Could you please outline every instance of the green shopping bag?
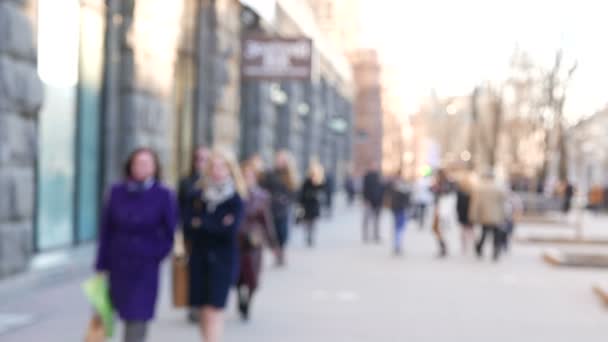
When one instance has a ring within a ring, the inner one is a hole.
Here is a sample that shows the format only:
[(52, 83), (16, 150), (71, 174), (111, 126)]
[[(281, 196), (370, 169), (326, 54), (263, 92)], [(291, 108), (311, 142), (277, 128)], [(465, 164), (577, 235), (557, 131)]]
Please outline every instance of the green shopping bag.
[(114, 328), (114, 309), (111, 302), (109, 292), (109, 287), (106, 276), (102, 275), (96, 275), (86, 281), (83, 285), (83, 289), (86, 297), (99, 316), (103, 324), (106, 337), (109, 338), (113, 336)]

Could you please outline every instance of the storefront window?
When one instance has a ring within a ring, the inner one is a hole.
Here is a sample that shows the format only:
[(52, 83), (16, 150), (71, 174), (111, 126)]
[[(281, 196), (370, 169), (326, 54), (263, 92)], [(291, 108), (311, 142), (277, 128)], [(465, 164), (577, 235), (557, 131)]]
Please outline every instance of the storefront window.
[(100, 143), (102, 90), (104, 65), (103, 60), (105, 25), (105, 12), (102, 7), (94, 5), (95, 1), (83, 2), (80, 14), (80, 73), (78, 89), (78, 117), (77, 152), (77, 199), (76, 212), (77, 241), (81, 242), (94, 239), (96, 235), (100, 202)]
[(76, 85), (78, 76), (79, 16), (79, 0), (40, 0), (38, 18), (38, 72), (45, 86), (45, 101), (39, 117), (39, 140), (38, 193), (36, 246), (40, 251), (69, 245), (73, 240), (74, 198), (74, 144), (76, 113)]

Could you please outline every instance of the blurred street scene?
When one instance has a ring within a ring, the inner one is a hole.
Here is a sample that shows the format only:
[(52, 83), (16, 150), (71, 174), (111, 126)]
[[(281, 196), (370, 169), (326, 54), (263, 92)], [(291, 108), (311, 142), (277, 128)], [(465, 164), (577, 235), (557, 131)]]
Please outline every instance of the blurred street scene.
[[(312, 252), (305, 247), (303, 234), (298, 229), (293, 242), (293, 262), (286, 271), (269, 268), (265, 272), (262, 287), (251, 322), (243, 324), (239, 319), (234, 301), (228, 307), (226, 341), (329, 341), (339, 339), (354, 341), (397, 341), (408, 339), (419, 341), (435, 341), (445, 339), (481, 341), (491, 339), (496, 341), (535, 340), (570, 341), (575, 338), (591, 341), (603, 341), (605, 310), (589, 292), (589, 284), (599, 278), (596, 270), (556, 270), (543, 264), (538, 257), (543, 248), (536, 246), (516, 246), (506, 262), (497, 265), (458, 255), (438, 263), (428, 252), (434, 248), (434, 241), (428, 230), (420, 231), (414, 224), (405, 244), (407, 252), (402, 260), (390, 256), (388, 242), (367, 249), (359, 244), (358, 228), (361, 211), (347, 211), (340, 203), (335, 220), (322, 223), (318, 249)], [(90, 255), (83, 259), (79, 270), (55, 270), (45, 278), (36, 280), (33, 290), (18, 289), (15, 293), (0, 292), (12, 299), (0, 306), (1, 312), (28, 316), (32, 321), (1, 336), (6, 342), (46, 340), (53, 341), (79, 341), (91, 313), (84, 297), (78, 295), (82, 281), (89, 275)], [(165, 268), (162, 296), (157, 321), (152, 327), (150, 342), (171, 340), (198, 341), (198, 331), (184, 320), (183, 310), (174, 310), (171, 305), (169, 269)], [(448, 229), (449, 243), (454, 247), (458, 245), (458, 229)], [(383, 235), (389, 235), (390, 217), (383, 216)], [(535, 232), (543, 227), (531, 225), (522, 228), (526, 233)], [(606, 225), (608, 219), (593, 222)], [(505, 329), (506, 323), (515, 328)]]
[(242, 341), (434, 341), (445, 340), (600, 341), (608, 300), (608, 139), (608, 99), (601, 84), (608, 73), (608, 49), (601, 46), (602, 5), (573, 2), (446, 0), (396, 2), (383, 0), (0, 0), (0, 340), (12, 341)]

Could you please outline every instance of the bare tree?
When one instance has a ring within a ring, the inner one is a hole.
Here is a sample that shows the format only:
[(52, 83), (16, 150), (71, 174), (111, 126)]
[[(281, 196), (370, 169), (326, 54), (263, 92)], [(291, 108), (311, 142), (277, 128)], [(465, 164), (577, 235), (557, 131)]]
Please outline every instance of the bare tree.
[(551, 120), (552, 126), (547, 135), (547, 142), (546, 146), (547, 150), (543, 166), (543, 175), (547, 177), (550, 159), (548, 158), (552, 155), (557, 155), (559, 159), (558, 170), (558, 176), (560, 180), (567, 180), (568, 174), (568, 158), (566, 146), (565, 123), (563, 110), (566, 101), (567, 87), (575, 72), (578, 65), (576, 60), (568, 69), (565, 75), (563, 75), (563, 52), (560, 48), (556, 53), (552, 69), (545, 75), (545, 91), (546, 107), (551, 114)]
[[(568, 163), (566, 135), (566, 125), (563, 112), (566, 99), (568, 85), (577, 67), (576, 61), (566, 71), (563, 61), (563, 53), (561, 49), (556, 51), (552, 67), (548, 70), (540, 65), (534, 63), (527, 53), (516, 50), (512, 58), (511, 65), (512, 75), (508, 82), (515, 93), (515, 102), (514, 107), (520, 117), (529, 124), (529, 129), (513, 130), (509, 132), (512, 144), (517, 145), (527, 135), (534, 134), (540, 130), (544, 132), (544, 149), (542, 166), (538, 171), (538, 182), (544, 184), (549, 173), (552, 158), (556, 155), (559, 161), (557, 173), (561, 180), (567, 179), (568, 171)], [(516, 154), (519, 149), (515, 145), (512, 149), (514, 156), (514, 160), (518, 159)]]
[[(471, 117), (472, 121), (469, 145), (469, 149), (474, 160), (473, 167), (486, 167), (493, 168), (497, 165), (500, 139), (504, 120), (503, 95), (503, 85), (493, 86), (487, 83), (482, 87), (476, 87), (471, 96)], [(487, 106), (479, 107), (479, 101), (482, 97), (489, 102)], [(484, 161), (487, 165), (483, 165)]]

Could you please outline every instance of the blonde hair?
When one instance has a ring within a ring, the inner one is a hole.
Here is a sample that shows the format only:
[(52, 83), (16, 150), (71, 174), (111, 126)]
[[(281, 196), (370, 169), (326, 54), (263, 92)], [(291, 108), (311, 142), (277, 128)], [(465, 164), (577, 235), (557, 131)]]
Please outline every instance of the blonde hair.
[(311, 180), (315, 185), (319, 185), (324, 183), (325, 179), (325, 171), (323, 167), (320, 163), (316, 158), (313, 158), (310, 163), (309, 169), (308, 171), (308, 175)]
[(290, 191), (296, 191), (298, 187), (298, 178), (299, 178), (295, 164), (295, 160), (293, 156), (289, 151), (285, 150), (281, 150), (277, 152), (277, 156), (282, 156), (285, 160), (285, 173), (282, 180), (287, 187), (288, 187)]
[(214, 148), (211, 152), (209, 158), (209, 162), (205, 171), (205, 177), (203, 177), (203, 181), (202, 186), (204, 190), (208, 186), (208, 181), (211, 177), (211, 169), (213, 165), (213, 160), (216, 158), (223, 160), (226, 164), (228, 168), (236, 190), (240, 197), (244, 199), (248, 198), (248, 191), (247, 186), (240, 168), (238, 163), (233, 153), (225, 149), (221, 148)]

